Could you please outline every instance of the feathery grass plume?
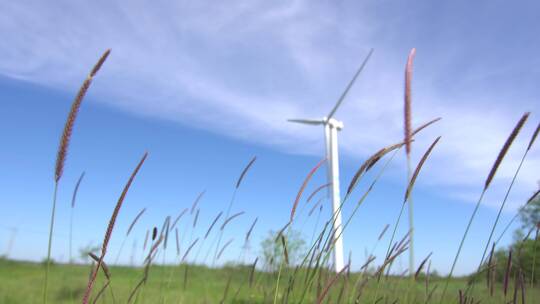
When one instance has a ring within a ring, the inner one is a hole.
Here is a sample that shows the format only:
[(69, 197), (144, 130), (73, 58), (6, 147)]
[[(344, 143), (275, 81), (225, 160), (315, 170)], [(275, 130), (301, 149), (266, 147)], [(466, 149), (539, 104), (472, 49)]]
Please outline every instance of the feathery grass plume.
[(77, 196), (80, 185), (85, 175), (85, 172), (83, 171), (76, 183), (73, 193), (71, 203), (71, 208), (74, 208), (75, 206)]
[(370, 166), (370, 167), (374, 165), (385, 153), (386, 148), (383, 148), (379, 150), (365, 161), (359, 168), (356, 172), (348, 186), (347, 190), (346, 195), (349, 195), (352, 191), (356, 185), (360, 177), (365, 172), (367, 167)]
[(256, 217), (248, 230), (245, 237), (245, 242), (247, 243), (254, 228), (258, 220), (258, 217)]
[[(492, 239), (496, 228), (511, 191), (519, 173), (529, 151), (527, 148), (524, 153), (518, 166), (514, 173), (513, 177), (507, 189), (499, 209), (491, 230), (478, 266), (476, 274), (472, 276), (469, 286), (472, 290), (474, 288), (474, 284), (483, 264)], [(522, 127), (526, 120), (526, 117), (530, 114), (526, 113), (522, 118), (512, 133), (511, 137), (515, 138), (517, 134)], [(507, 150), (511, 144), (512, 138), (511, 141), (506, 143), (503, 149)], [(506, 151), (501, 151), (500, 157), (501, 161)], [(499, 157), (496, 162), (498, 167), (500, 163)], [(495, 175), (496, 168), (492, 171)]]
[(221, 216), (222, 216), (223, 212), (222, 210), (221, 212), (219, 212), (217, 216), (216, 216), (211, 224), (207, 230), (206, 235), (205, 233), (204, 239), (206, 239), (210, 233), (212, 229)]
[(404, 108), (404, 123), (405, 121), (404, 128), (404, 140), (406, 147), (406, 153), (410, 155), (411, 149), (412, 130), (411, 127), (411, 87), (412, 75), (413, 61), (416, 53), (416, 49), (414, 47), (410, 52), (407, 61), (405, 72), (405, 85)]
[(236, 183), (236, 188), (237, 190), (240, 186), (243, 179), (248, 171), (256, 160), (256, 156), (254, 156), (246, 166), (241, 173), (241, 174), (238, 179)]
[(426, 258), (422, 261), (415, 273), (415, 277), (414, 275), (415, 280), (417, 279), (423, 268), (431, 256), (432, 254), (432, 252), (430, 252)]
[(197, 209), (194, 219), (192, 227), (195, 228), (197, 224), (198, 219), (199, 217), (200, 209)]
[(219, 259), (225, 250), (234, 240), (234, 238), (232, 238), (224, 244), (222, 248), (219, 252), (217, 257), (218, 261)]
[[(407, 180), (410, 186), (411, 184), (411, 148), (412, 142), (411, 115), (411, 86), (413, 62), (416, 52), (416, 48), (412, 48), (409, 54), (405, 70), (405, 83), (404, 106), (404, 141), (406, 146), (407, 166)], [(409, 268), (411, 280), (414, 280), (413, 274), (414, 268), (414, 206), (412, 198), (409, 198), (408, 191), (406, 197), (408, 198), (409, 228), (412, 232), (410, 240), (409, 261)]]
[(512, 250), (510, 247), (507, 263), (504, 277), (503, 288), (504, 295), (506, 298), (508, 287), (509, 278), (512, 266)]
[(345, 271), (350, 267), (350, 265), (346, 265), (328, 282), (323, 291), (318, 298), (316, 302), (319, 304), (321, 304), (326, 297), (329, 291), (332, 286), (337, 280), (338, 278), (342, 276)]
[(87, 304), (94, 284), (97, 276), (97, 271), (100, 267), (106, 254), (107, 249), (118, 214), (129, 189), (139, 170), (143, 164), (147, 157), (148, 153), (146, 152), (131, 175), (120, 196), (114, 210), (108, 225), (104, 240), (102, 245), (100, 258), (96, 266), (91, 279), (89, 281), (85, 292), (83, 298), (83, 304)]
[(450, 279), (452, 275), (460, 255), (463, 245), (479, 207), (492, 179), (495, 175), (496, 171), (503, 159), (510, 146), (514, 140), (528, 117), (529, 113), (525, 113), (519, 121), (506, 141), (497, 158), (487, 178), (483, 189), (477, 202), (464, 233), (459, 246), (450, 271), (445, 282), (445, 286), (441, 294), (441, 300), (444, 299)]
[(147, 250), (146, 249), (147, 243), (149, 236), (149, 230), (147, 229), (144, 243), (143, 247), (143, 251)]
[(402, 147), (405, 143), (398, 143), (383, 148), (379, 150), (374, 154), (367, 159), (359, 168), (356, 172), (348, 186), (346, 194), (347, 196), (351, 193), (358, 182), (359, 178), (366, 172), (370, 170), (382, 157), (391, 152)]
[(485, 182), (484, 189), (488, 188), (496, 173), (496, 172), (505, 156), (513, 142), (519, 133), (521, 129), (525, 123), (527, 119), (531, 112), (527, 112), (523, 114), (523, 115), (516, 125), (507, 139), (503, 147), (500, 151), (493, 166), (492, 167)]
[(54, 224), (56, 205), (56, 201), (58, 186), (60, 180), (63, 174), (66, 159), (70, 141), (72, 135), (73, 129), (83, 98), (91, 84), (91, 81), (110, 53), (110, 49), (104, 53), (83, 83), (78, 93), (73, 102), (64, 127), (58, 148), (55, 169), (54, 179), (55, 183), (51, 213), (49, 235), (45, 277), (43, 295), (43, 302), (47, 304), (48, 296), (48, 279), (50, 268), (52, 241), (52, 239), (54, 228)]
[(181, 212), (176, 218), (171, 226), (171, 228), (169, 229), (171, 229), (175, 228), (177, 224), (184, 214), (186, 214), (186, 212), (190, 209), (186, 208), (181, 211)]
[[(170, 216), (167, 216), (165, 222), (164, 232), (165, 236), (164, 243), (164, 249), (168, 248), (167, 247), (169, 234), (170, 228)], [(163, 231), (162, 232), (163, 234)]]
[(83, 83), (71, 107), (61, 138), (58, 150), (55, 169), (55, 181), (58, 182), (62, 176), (71, 137), (73, 131), (73, 127), (75, 122), (83, 99), (94, 77), (105, 61), (110, 53), (110, 49), (106, 50)]
[(180, 254), (180, 245), (178, 232), (178, 228), (175, 228), (175, 232), (176, 246), (177, 256), (181, 255)]
[(424, 154), (421, 159), (415, 170), (409, 183), (406, 191), (404, 201), (408, 200), (409, 197), (416, 180), (421, 169), (426, 160), (429, 156), (435, 146), (438, 142), (440, 140), (441, 136), (440, 136), (435, 139), (435, 140)]
[(378, 241), (380, 241), (389, 227), (390, 225), (388, 224), (387, 223), (381, 232), (378, 237)]
[(527, 150), (530, 150), (536, 139), (540, 131), (540, 123), (539, 123), (536, 128), (535, 131), (532, 136), (528, 145)]
[(203, 196), (205, 194), (206, 190), (203, 190), (197, 197), (193, 203), (190, 211), (190, 214), (194, 214), (192, 213), (194, 212), (196, 207), (197, 207), (197, 205)]
[(126, 238), (128, 236), (139, 219), (143, 214), (146, 210), (146, 208), (143, 208), (137, 215), (132, 222), (129, 227), (126, 234)]
[(306, 202), (310, 202), (313, 197), (322, 190), (326, 188), (331, 186), (332, 184), (331, 182), (322, 185), (318, 187), (309, 195), (307, 200), (306, 201)]
[(298, 204), (304, 190), (310, 180), (314, 174), (327, 159), (325, 158), (324, 158), (310, 171), (303, 182), (303, 183), (298, 192), (291, 211), (290, 220), (292, 222)]
[(245, 212), (243, 211), (233, 214), (233, 215), (226, 219), (220, 228), (221, 231), (223, 231), (227, 224), (237, 217), (238, 217), (244, 214)]
[(69, 241), (69, 263), (72, 263), (73, 260), (72, 255), (72, 250), (73, 230), (73, 217), (74, 209), (78, 192), (81, 183), (84, 177), (85, 173), (84, 170), (76, 183), (73, 193), (71, 202), (70, 219)]
[[(309, 210), (308, 216), (311, 216), (312, 214), (315, 210), (321, 203), (324, 198), (325, 197), (321, 197), (317, 202), (317, 204), (316, 202), (310, 211)], [(321, 207), (322, 209), (322, 206)]]
[(158, 227), (154, 226), (152, 232), (152, 241), (154, 241), (156, 239), (157, 235), (157, 228)]
[(190, 246), (189, 246), (181, 260), (181, 262), (185, 262), (184, 261), (187, 257), (192, 248), (194, 247), (197, 242), (198, 242), (199, 238), (198, 238), (194, 240)]

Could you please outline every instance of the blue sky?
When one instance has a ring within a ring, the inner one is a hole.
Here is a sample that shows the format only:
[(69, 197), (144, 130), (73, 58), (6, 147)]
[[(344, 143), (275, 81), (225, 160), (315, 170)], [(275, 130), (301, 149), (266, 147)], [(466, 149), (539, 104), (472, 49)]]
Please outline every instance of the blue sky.
[[(7, 248), (13, 227), (19, 229), (10, 255), (25, 259), (41, 259), (46, 253), (48, 221), (53, 185), (53, 169), (58, 139), (73, 96), (92, 65), (105, 49), (112, 48), (111, 56), (97, 76), (81, 110), (60, 191), (54, 257), (66, 260), (70, 195), (76, 179), (83, 170), (87, 172), (76, 211), (76, 247), (100, 240), (116, 199), (130, 173), (145, 150), (151, 153), (125, 203), (110, 247), (114, 257), (129, 223), (142, 207), (149, 208), (126, 246), (138, 237), (140, 247), (147, 227), (160, 226), (164, 217), (188, 208), (201, 190), (208, 190), (201, 203), (202, 230), (229, 201), (237, 176), (252, 156), (259, 157), (238, 193), (235, 209), (247, 212), (231, 225), (228, 237), (241, 234), (258, 215), (252, 253), (267, 230), (283, 226), (297, 191), (308, 171), (323, 157), (323, 130), (286, 123), (289, 117), (319, 117), (327, 113), (370, 48), (376, 51), (337, 116), (346, 126), (340, 134), (342, 182), (345, 187), (357, 167), (373, 152), (402, 138), (403, 68), (409, 49), (417, 47), (413, 84), (413, 124), (418, 124), (440, 115), (444, 120), (423, 133), (413, 145), (414, 163), (437, 135), (443, 136), (419, 178), (415, 192), (418, 260), (433, 250), (433, 267), (444, 273), (448, 268), (485, 178), (505, 138), (524, 111), (533, 111), (530, 120), (508, 155), (480, 211), (458, 267), (458, 274), (470, 271), (477, 263), (497, 208), (539, 117), (540, 43), (537, 38), (538, 6), (532, 0), (513, 4), (503, 1), (455, 1), (444, 3), (417, 1), (412, 5), (387, 1), (314, 1), (226, 1), (218, 4), (204, 1), (148, 5), (145, 1), (118, 2), (114, 1), (57, 1), (53, 4), (36, 1), (1, 2), (0, 28), (4, 40), (0, 48), (0, 137), (3, 143), (1, 181), (0, 247)], [(400, 152), (345, 233), (346, 253), (351, 249), (355, 266), (363, 262), (365, 248), (371, 248), (384, 225), (395, 221), (405, 186), (405, 161)], [(540, 152), (536, 147), (530, 152), (501, 220), (505, 223), (537, 187)], [(227, 258), (233, 259), (238, 253), (241, 237), (236, 237)], [(322, 170), (310, 185), (310, 190), (325, 182)], [(307, 239), (316, 220), (310, 216), (305, 227)], [(365, 180), (354, 195), (356, 200), (365, 188)], [(124, 250), (122, 261), (129, 261), (129, 250)], [(352, 204), (344, 209), (345, 218), (351, 212)]]

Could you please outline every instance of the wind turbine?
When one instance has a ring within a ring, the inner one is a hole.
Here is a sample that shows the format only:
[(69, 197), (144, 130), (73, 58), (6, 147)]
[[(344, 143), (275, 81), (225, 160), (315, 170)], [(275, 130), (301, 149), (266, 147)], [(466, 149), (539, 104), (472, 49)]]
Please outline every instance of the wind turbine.
[(373, 52), (372, 48), (347, 86), (335, 105), (329, 113), (329, 114), (321, 119), (289, 119), (290, 122), (312, 125), (322, 125), (324, 129), (326, 149), (328, 180), (330, 187), (328, 194), (332, 202), (333, 212), (334, 260), (334, 268), (337, 273), (344, 268), (342, 229), (342, 223), (340, 205), (341, 202), (340, 197), (338, 144), (338, 131), (342, 130), (344, 126), (342, 122), (335, 119), (333, 117), (361, 72), (365, 66)]

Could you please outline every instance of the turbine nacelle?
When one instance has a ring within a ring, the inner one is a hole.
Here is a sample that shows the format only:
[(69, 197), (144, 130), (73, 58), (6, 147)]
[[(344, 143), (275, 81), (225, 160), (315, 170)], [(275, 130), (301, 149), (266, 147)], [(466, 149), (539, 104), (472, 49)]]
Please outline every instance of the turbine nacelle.
[(333, 118), (328, 119), (327, 117), (323, 117), (322, 119), (289, 119), (286, 121), (297, 123), (311, 125), (328, 125), (333, 128), (335, 128), (339, 130), (343, 129), (344, 125), (342, 121), (337, 120)]

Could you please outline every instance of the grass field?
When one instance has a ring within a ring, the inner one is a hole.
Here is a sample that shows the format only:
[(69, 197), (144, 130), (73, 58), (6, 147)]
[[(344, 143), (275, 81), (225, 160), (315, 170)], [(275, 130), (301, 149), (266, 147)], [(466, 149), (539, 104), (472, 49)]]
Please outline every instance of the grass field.
[[(219, 269), (211, 269), (200, 266), (188, 266), (187, 281), (184, 286), (185, 266), (178, 267), (168, 266), (152, 266), (147, 284), (134, 302), (139, 303), (219, 303), (223, 300), (227, 303), (273, 303), (275, 294), (275, 282), (277, 274), (258, 272), (254, 273), (254, 279), (251, 289), (249, 285), (250, 267), (227, 267)], [(35, 303), (41, 300), (45, 267), (41, 264), (1, 260), (0, 265), (0, 302), (5, 304), (14, 303)], [(55, 265), (51, 267), (50, 281), (50, 303), (79, 303), (87, 283), (90, 270), (90, 265)], [(100, 303), (126, 303), (132, 290), (140, 279), (143, 272), (142, 268), (120, 267), (111, 267), (112, 278), (110, 288), (100, 299)], [(409, 279), (392, 277), (386, 280), (384, 289), (378, 292), (377, 298), (386, 297), (380, 303), (404, 302), (407, 296), (415, 303), (424, 303), (426, 299), (426, 287), (425, 278), (419, 278), (414, 289), (416, 294), (407, 294)], [(341, 293), (341, 302), (346, 302), (352, 291), (357, 294), (360, 284), (354, 285), (362, 274), (352, 272), (349, 277), (344, 276), (330, 291), (324, 303), (337, 303)], [(480, 300), (484, 303), (504, 303), (501, 284), (496, 285), (494, 295), (490, 297), (483, 281), (475, 287), (474, 301)], [(305, 284), (296, 283), (287, 297), (287, 284), (283, 283), (278, 291), (278, 302), (296, 303), (305, 289)], [(448, 290), (448, 295), (442, 303), (459, 303), (458, 290), (466, 287), (466, 279), (455, 278), (451, 280)], [(376, 281), (371, 281), (363, 288), (359, 303), (376, 303)], [(443, 279), (431, 278), (428, 289), (434, 289), (431, 302), (437, 303), (440, 298), (440, 287), (443, 283)], [(536, 288), (528, 290), (526, 303), (531, 303), (540, 298), (540, 291)], [(312, 303), (316, 301), (317, 287), (313, 285), (304, 302)], [(510, 284), (511, 287), (505, 301), (512, 301), (514, 284)], [(103, 282), (98, 280), (97, 289), (101, 288)], [(519, 302), (521, 302), (521, 296), (518, 292)], [(230, 285), (226, 287), (230, 277)]]

